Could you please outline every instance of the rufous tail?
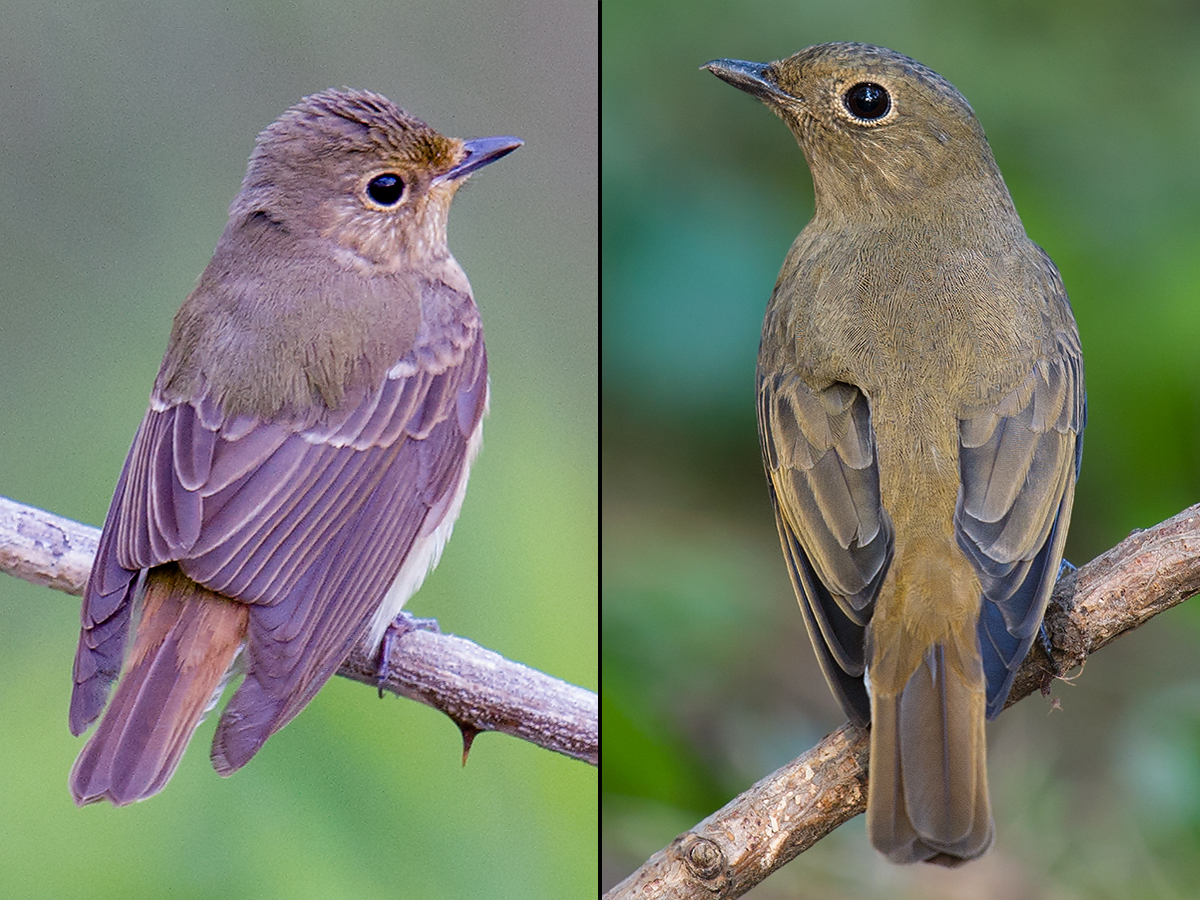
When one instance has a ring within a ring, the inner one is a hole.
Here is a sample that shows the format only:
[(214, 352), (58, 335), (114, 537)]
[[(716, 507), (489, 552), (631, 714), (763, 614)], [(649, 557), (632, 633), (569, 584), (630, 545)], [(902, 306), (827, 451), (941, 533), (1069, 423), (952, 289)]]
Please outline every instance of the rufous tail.
[(220, 596), (191, 581), (174, 565), (153, 569), (149, 574), (134, 643), (114, 695), (100, 723), (75, 762), (69, 781), (76, 804), (82, 805), (104, 799), (118, 806), (147, 798), (161, 790), (170, 779), (197, 726), (216, 701), (233, 662), (246, 639), (249, 606)]

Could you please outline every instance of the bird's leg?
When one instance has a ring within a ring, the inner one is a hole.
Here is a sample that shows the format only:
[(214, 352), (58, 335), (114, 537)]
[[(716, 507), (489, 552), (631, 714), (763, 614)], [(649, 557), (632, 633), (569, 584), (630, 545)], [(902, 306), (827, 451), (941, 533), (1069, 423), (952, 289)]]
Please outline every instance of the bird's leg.
[(380, 644), (376, 675), (379, 697), (383, 698), (383, 692), (389, 671), (388, 661), (396, 641), (412, 631), (421, 630), (440, 633), (439, 622), (433, 618), (418, 618), (403, 609), (386, 628)]
[[(1039, 643), (1046, 656), (1052, 670), (1057, 671), (1056, 665), (1052, 653), (1052, 644), (1043, 618), (1039, 628)], [(1064, 577), (1077, 571), (1077, 567), (1064, 558), (1060, 562), (1059, 568), (1056, 577), (1056, 582)]]

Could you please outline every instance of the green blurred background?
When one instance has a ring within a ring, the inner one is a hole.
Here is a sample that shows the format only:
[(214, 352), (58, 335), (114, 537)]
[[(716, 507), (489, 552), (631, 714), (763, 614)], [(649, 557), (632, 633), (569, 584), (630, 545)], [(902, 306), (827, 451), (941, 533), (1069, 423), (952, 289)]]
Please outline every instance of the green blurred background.
[[(603, 883), (609, 886), (674, 837), (844, 721), (819, 673), (785, 572), (763, 481), (754, 421), (753, 379), (761, 316), (785, 252), (812, 212), (811, 181), (794, 138), (763, 105), (697, 68), (716, 56), (768, 61), (827, 40), (858, 40), (890, 46), (934, 68), (965, 93), (982, 122), (1030, 235), (1056, 259), (1072, 299), (1084, 346), (1090, 417), (1067, 557), (1081, 565), (1137, 529), (1157, 523), (1200, 498), (1200, 173), (1200, 7), (1190, 1), (949, 3), (944, 0), (829, 0), (756, 2), (609, 0), (602, 13), (604, 370), (603, 515), (604, 826)], [(1035, 696), (989, 726), (991, 777), (998, 839), (989, 856), (957, 871), (892, 867), (869, 849), (860, 816), (751, 892), (756, 898), (1193, 898), (1200, 874), (1200, 607), (1186, 603), (1100, 653), (1073, 684), (1055, 685), (1061, 711)]]
[[(450, 221), (450, 244), (472, 281), (488, 334), (493, 409), (464, 510), (440, 566), (408, 608), (509, 657), (594, 690), (596, 685), (596, 151), (596, 17), (590, 5), (514, 0), (492, 4), (314, 0), (298, 4), (196, 0), (69, 3), (4, 5), (0, 38), (0, 493), (94, 525), (101, 523), (165, 346), (172, 316), (211, 255), (258, 131), (307, 93), (342, 84), (380, 91), (445, 133), (463, 137), (515, 133), (527, 142), (519, 152), (481, 173), (458, 195)], [(0, 897), (512, 898), (588, 896), (596, 885), (596, 770), (503, 735), (483, 735), (461, 769), (459, 732), (444, 715), (337, 678), (243, 770), (227, 781), (215, 776), (206, 757), (214, 721), (204, 724), (165, 792), (133, 808), (73, 807), (66, 776), (82, 741), (69, 735), (66, 722), (79, 600), (0, 575)]]

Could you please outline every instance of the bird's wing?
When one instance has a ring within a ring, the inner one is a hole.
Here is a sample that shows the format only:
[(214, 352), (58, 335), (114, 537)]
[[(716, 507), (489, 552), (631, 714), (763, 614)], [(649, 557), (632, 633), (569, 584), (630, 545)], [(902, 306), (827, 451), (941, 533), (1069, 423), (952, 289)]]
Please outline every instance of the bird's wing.
[[(222, 717), (234, 759), (250, 755), (311, 698), (363, 635), (404, 563), (420, 542), (445, 540), (441, 514), (458, 502), (487, 400), (486, 357), (476, 317), (434, 344), (419, 345), (394, 366), (382, 384), (319, 425), (304, 427), (224, 416), (205, 393), (190, 402), (152, 404), (136, 436), (108, 516), (84, 602), (71, 720), (77, 734), (100, 713), (121, 663), (136, 578), (141, 570), (175, 560), (191, 579), (219, 593), (251, 604), (245, 680)], [(436, 561), (438, 547), (419, 554), (428, 566)], [(404, 574), (416, 587), (425, 572)]]
[(958, 544), (976, 568), (983, 591), (978, 631), (987, 681), (988, 717), (995, 717), (1003, 707), (1016, 673), (1037, 632), (1056, 579), (1066, 536), (1080, 460), (1086, 412), (1082, 357), (1077, 335), (1072, 331), (1058, 333), (1056, 352), (1037, 362), (1021, 384), (992, 407), (969, 411), (959, 422), (961, 483), (955, 517)]
[(864, 631), (891, 558), (893, 545), (890, 519), (882, 508), (875, 445), (867, 399), (856, 387), (838, 382), (816, 391), (795, 375), (764, 375), (760, 370), (758, 389), (759, 433), (783, 550), (811, 639), (828, 682), (850, 718), (860, 725), (870, 720), (870, 704), (862, 679), (865, 663)]

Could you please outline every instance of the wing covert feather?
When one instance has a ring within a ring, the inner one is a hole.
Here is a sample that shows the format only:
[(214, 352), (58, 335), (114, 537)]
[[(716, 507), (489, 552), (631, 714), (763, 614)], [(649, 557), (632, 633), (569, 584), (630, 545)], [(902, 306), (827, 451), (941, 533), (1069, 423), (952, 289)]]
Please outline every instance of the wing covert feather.
[(1003, 707), (1016, 672), (1035, 637), (1055, 581), (1067, 531), (1081, 453), (1086, 414), (1082, 361), (1076, 334), (1059, 333), (1055, 356), (1039, 361), (1023, 382), (991, 408), (968, 411), (959, 422), (961, 487), (955, 515), (958, 543), (979, 574), (983, 593), (978, 631), (987, 681), (988, 717), (995, 717)]
[(759, 430), (781, 542), (808, 630), (827, 680), (849, 717), (861, 725), (870, 719), (870, 705), (862, 679), (865, 666), (865, 629), (892, 555), (891, 523), (881, 504), (874, 442), (867, 400), (857, 388), (839, 382), (817, 391), (795, 376), (759, 374)]
[[(257, 422), (246, 416), (223, 417), (207, 395), (171, 404), (156, 396), (139, 429), (117, 487), (83, 605), (83, 627), (75, 668), (76, 694), (70, 721), (78, 733), (100, 713), (123, 656), (138, 571), (175, 561), (189, 577), (208, 588), (251, 605), (246, 684), (256, 684), (239, 705), (242, 688), (230, 703), (234, 721), (258, 723), (257, 730), (242, 728), (241, 750), (252, 754), (270, 734), (298, 712), (362, 637), (434, 508), (445, 509), (445, 495), (457, 489), (470, 462), (468, 450), (487, 406), (487, 366), (477, 316), (436, 346), (419, 345), (395, 365), (378, 388), (363, 392), (318, 423)], [(256, 692), (262, 706), (250, 711), (246, 701)]]

